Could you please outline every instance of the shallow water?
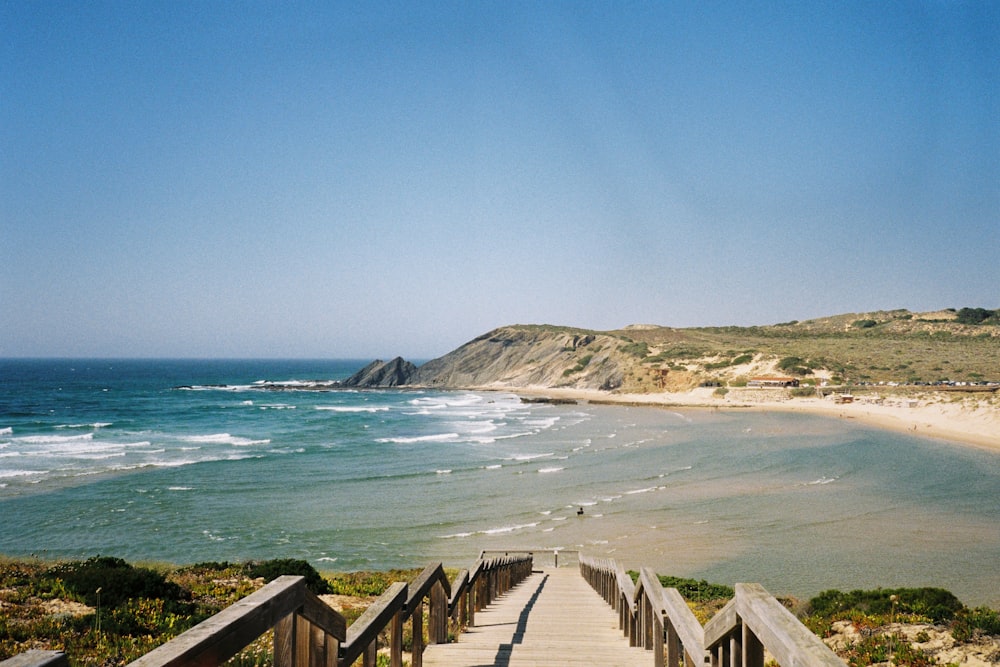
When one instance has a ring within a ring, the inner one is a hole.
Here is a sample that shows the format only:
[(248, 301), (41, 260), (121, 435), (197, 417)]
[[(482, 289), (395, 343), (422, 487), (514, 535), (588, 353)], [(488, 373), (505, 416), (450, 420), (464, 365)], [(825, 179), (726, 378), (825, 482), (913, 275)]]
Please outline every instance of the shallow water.
[(466, 566), (485, 548), (560, 548), (619, 558), (629, 566), (650, 565), (660, 572), (725, 582), (760, 581), (772, 592), (806, 596), (828, 588), (935, 585), (949, 588), (969, 604), (1000, 604), (1000, 458), (995, 453), (859, 427), (854, 423), (804, 415), (528, 404), (506, 393), (378, 391), (266, 391), (257, 381), (346, 377), (361, 362), (48, 362), (0, 361), (0, 553), (79, 557), (100, 554), (178, 562), (281, 557), (306, 558), (321, 568), (343, 570), (421, 565), (433, 559)]

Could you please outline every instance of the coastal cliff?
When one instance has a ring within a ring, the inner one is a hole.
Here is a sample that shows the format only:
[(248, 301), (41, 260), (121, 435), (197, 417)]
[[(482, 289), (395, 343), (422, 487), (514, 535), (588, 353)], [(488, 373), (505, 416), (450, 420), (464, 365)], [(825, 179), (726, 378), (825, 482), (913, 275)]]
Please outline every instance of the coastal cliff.
[[(540, 388), (594, 390), (622, 393), (686, 392), (699, 387), (745, 388), (754, 378), (780, 376), (800, 380), (803, 385), (891, 385), (932, 386), (995, 391), (1000, 378), (1000, 312), (977, 309), (949, 310), (917, 314), (904, 310), (867, 312), (754, 327), (675, 328), (652, 325), (634, 325), (610, 332), (546, 325), (514, 325), (501, 327), (480, 336), (445, 355), (417, 367), (401, 359), (374, 362), (344, 382), (345, 386), (370, 387), (418, 386), (440, 388)], [(992, 314), (978, 323), (963, 316), (966, 311)]]
[(617, 389), (622, 385), (628, 369), (634, 361), (634, 357), (622, 348), (625, 344), (620, 338), (612, 334), (556, 327), (536, 326), (510, 326), (500, 328), (478, 337), (453, 351), (420, 367), (412, 379), (412, 383), (432, 387), (524, 387), (535, 386), (609, 390)]

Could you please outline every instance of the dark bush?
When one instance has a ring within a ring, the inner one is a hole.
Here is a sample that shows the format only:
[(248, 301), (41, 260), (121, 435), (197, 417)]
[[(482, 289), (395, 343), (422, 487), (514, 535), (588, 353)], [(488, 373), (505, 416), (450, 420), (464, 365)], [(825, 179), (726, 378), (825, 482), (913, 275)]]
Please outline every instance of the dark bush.
[(89, 606), (119, 607), (134, 598), (160, 599), (172, 601), (181, 601), (187, 598), (185, 591), (177, 584), (166, 580), (163, 574), (147, 568), (134, 567), (120, 558), (96, 556), (84, 561), (78, 561), (59, 565), (49, 571), (49, 575), (62, 581), (66, 589), (83, 599)]
[(307, 587), (315, 594), (326, 594), (332, 592), (330, 585), (307, 561), (296, 559), (272, 559), (248, 564), (247, 575), (254, 578), (263, 578), (265, 582), (269, 582), (283, 575), (290, 575), (303, 576)]
[(961, 308), (957, 313), (956, 322), (963, 324), (970, 324), (975, 325), (983, 323), (987, 320), (998, 316), (997, 312), (983, 308)]
[[(733, 588), (725, 585), (710, 583), (704, 580), (698, 580), (686, 578), (682, 578), (666, 575), (657, 575), (661, 585), (666, 588), (675, 588), (687, 600), (695, 602), (703, 602), (715, 600), (732, 598), (735, 594)], [(639, 572), (629, 569), (628, 574), (636, 582), (639, 577)]]

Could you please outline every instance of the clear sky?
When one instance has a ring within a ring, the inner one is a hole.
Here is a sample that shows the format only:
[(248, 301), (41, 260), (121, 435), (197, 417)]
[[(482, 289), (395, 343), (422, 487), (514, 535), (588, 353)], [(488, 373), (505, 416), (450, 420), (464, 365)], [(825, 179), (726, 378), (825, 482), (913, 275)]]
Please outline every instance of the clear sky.
[(434, 358), (499, 325), (544, 322), (604, 330), (639, 322), (679, 326), (759, 324), (886, 308), (1000, 307), (1000, 2), (750, 2), (301, 2), (0, 0), (0, 356), (335, 357)]

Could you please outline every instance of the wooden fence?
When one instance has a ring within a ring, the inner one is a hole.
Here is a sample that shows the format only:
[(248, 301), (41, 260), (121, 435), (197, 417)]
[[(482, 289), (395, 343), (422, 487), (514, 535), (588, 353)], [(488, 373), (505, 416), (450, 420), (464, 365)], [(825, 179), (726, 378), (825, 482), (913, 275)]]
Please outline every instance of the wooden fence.
[[(441, 563), (430, 564), (412, 583), (395, 582), (348, 628), (344, 618), (307, 589), (303, 576), (281, 576), (257, 591), (131, 663), (128, 667), (216, 667), (236, 655), (251, 643), (273, 629), (274, 667), (349, 667), (360, 659), (364, 667), (375, 667), (380, 636), (388, 635), (390, 662), (393, 667), (402, 667), (404, 622), (409, 621), (412, 629), (411, 666), (421, 667), (424, 644), (424, 604), (428, 605), (428, 643), (446, 642), (450, 633), (475, 624), (475, 613), (531, 574), (532, 562), (529, 555), (479, 559), (471, 570), (461, 570), (454, 583), (448, 581)], [(30, 651), (1, 662), (2, 667), (65, 667), (67, 663), (64, 653), (52, 651)]]
[(621, 564), (609, 559), (595, 559), (580, 556), (580, 571), (590, 584), (619, 613), (619, 625), (633, 646), (642, 646), (652, 651), (655, 667), (677, 667), (683, 662), (688, 667), (707, 665), (714, 667), (764, 667), (766, 650), (779, 665), (787, 667), (843, 667), (845, 663), (814, 634), (803, 625), (759, 584), (736, 584), (734, 598), (709, 621), (703, 628), (676, 589), (662, 587), (656, 574), (648, 568), (642, 568), (635, 583)]

